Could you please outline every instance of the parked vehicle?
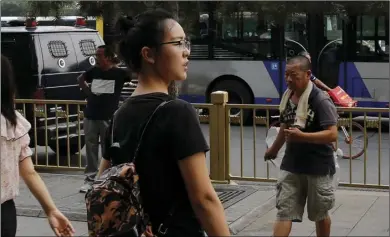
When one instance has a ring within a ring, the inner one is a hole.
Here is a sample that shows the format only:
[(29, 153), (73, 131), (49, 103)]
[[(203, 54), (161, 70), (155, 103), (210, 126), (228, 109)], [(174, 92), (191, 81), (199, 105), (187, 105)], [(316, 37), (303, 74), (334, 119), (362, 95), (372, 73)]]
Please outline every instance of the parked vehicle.
[[(85, 100), (85, 96), (78, 86), (77, 77), (86, 70), (95, 65), (95, 52), (97, 47), (105, 43), (96, 30), (85, 27), (85, 22), (84, 18), (78, 18), (73, 26), (37, 26), (35, 19), (26, 19), (25, 24), (17, 23), (18, 19), (12, 19), (12, 22), (2, 22), (1, 35), (1, 48), (2, 54), (8, 57), (11, 61), (14, 69), (18, 92), (17, 98), (22, 99), (57, 100)], [(70, 105), (68, 109), (62, 104), (53, 104), (47, 105), (39, 104), (35, 106), (35, 117), (34, 113), (34, 105), (30, 104), (23, 105), (18, 104), (16, 109), (25, 110), (25, 117), (33, 124), (30, 132), (31, 140), (31, 146), (49, 146), (53, 151), (57, 151), (61, 155), (68, 155), (68, 136), (69, 138), (69, 151), (72, 156), (79, 151), (79, 136), (81, 136), (80, 147), (84, 147), (83, 119), (78, 119), (78, 109), (76, 105)], [(83, 112), (83, 105), (79, 108)], [(80, 120), (80, 134), (78, 129), (79, 125)], [(58, 150), (57, 147), (57, 137), (58, 139)]]

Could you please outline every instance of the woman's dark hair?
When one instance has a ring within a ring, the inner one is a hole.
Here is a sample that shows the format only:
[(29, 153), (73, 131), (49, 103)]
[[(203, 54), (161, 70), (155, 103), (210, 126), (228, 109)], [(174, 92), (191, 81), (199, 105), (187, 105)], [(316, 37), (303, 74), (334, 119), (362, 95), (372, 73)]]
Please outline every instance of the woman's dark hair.
[(101, 45), (96, 48), (100, 49), (104, 49), (104, 56), (109, 59), (112, 63), (117, 64), (121, 63), (120, 62), (120, 60), (116, 54), (114, 48), (110, 46), (106, 45)]
[(118, 48), (121, 56), (129, 67), (135, 72), (139, 72), (141, 68), (141, 63), (142, 59), (140, 53), (142, 48), (146, 46), (157, 48), (162, 42), (164, 35), (164, 21), (170, 19), (175, 19), (172, 14), (162, 9), (156, 9), (143, 12), (135, 17), (123, 17), (118, 20), (117, 27), (121, 33), (122, 40), (121, 41)]
[(2, 55), (1, 56), (1, 112), (4, 117), (15, 127), (17, 123), (17, 119), (16, 114), (14, 108), (14, 97), (16, 93), (16, 87), (15, 87), (13, 71), (12, 66), (8, 58)]

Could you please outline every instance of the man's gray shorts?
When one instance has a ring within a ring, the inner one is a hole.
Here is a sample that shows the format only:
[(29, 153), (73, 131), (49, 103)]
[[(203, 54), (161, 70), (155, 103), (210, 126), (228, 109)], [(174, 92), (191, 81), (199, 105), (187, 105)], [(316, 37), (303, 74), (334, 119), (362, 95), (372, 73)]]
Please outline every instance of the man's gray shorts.
[(316, 222), (325, 219), (328, 215), (328, 211), (334, 207), (335, 199), (333, 181), (333, 175), (319, 176), (313, 175), (295, 174), (281, 169), (279, 178), (276, 187), (277, 191), (276, 196), (277, 220), (284, 221), (302, 222), (305, 204), (307, 198), (307, 211), (309, 220)]

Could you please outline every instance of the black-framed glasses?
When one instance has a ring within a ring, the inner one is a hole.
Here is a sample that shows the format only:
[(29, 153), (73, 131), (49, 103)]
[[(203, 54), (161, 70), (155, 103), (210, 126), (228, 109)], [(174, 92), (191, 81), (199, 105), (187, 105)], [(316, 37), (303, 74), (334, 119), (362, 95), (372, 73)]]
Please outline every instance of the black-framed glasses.
[(190, 52), (191, 48), (191, 44), (189, 40), (185, 39), (182, 40), (172, 41), (160, 43), (160, 45), (169, 44), (176, 45), (180, 47), (184, 50), (185, 49), (189, 50)]

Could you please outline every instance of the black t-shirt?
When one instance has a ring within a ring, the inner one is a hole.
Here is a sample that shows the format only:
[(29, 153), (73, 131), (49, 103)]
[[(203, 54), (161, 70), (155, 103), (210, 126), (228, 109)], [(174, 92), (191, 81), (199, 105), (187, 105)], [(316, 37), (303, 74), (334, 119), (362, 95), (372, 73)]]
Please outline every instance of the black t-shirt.
[(119, 102), (122, 89), (125, 82), (131, 79), (127, 70), (115, 67), (112, 67), (110, 70), (104, 71), (97, 67), (93, 67), (85, 73), (85, 79), (87, 83), (91, 83), (91, 95), (88, 96), (87, 101), (87, 105), (85, 109), (85, 118), (92, 120), (108, 120), (112, 117), (113, 113), (117, 110)]
[[(207, 152), (209, 148), (200, 127), (199, 119), (192, 105), (182, 100), (175, 99), (159, 109), (153, 117), (148, 126), (143, 137), (138, 156), (135, 161), (136, 169), (140, 178), (140, 185), (144, 208), (150, 216), (153, 227), (158, 227), (166, 218), (173, 205), (176, 204), (174, 218), (179, 223), (187, 223), (195, 229), (200, 229), (200, 225), (195, 216), (178, 166), (178, 161), (190, 156), (199, 152)], [(165, 101), (173, 99), (165, 93), (153, 93), (131, 97), (126, 100), (116, 113), (114, 125), (111, 123), (106, 136), (106, 153), (102, 156), (111, 162), (113, 166), (126, 162), (131, 162), (143, 128), (149, 117), (158, 105)], [(111, 143), (111, 127), (114, 126), (114, 142), (124, 141), (127, 137), (128, 141), (121, 151), (121, 155), (110, 154), (109, 147)]]
[[(333, 155), (333, 149), (332, 144), (325, 144), (303, 143), (293, 142), (295, 143), (287, 143), (284, 157), (280, 169), (295, 173), (315, 175), (320, 175), (335, 174), (335, 167)], [(322, 91), (314, 85), (309, 97), (308, 117), (305, 128), (301, 131), (311, 133), (321, 131), (325, 128), (332, 125), (336, 125), (338, 116), (336, 108), (329, 97)], [(291, 126), (294, 122), (297, 106), (293, 104), (290, 99), (285, 110), (280, 117), (280, 122)]]

